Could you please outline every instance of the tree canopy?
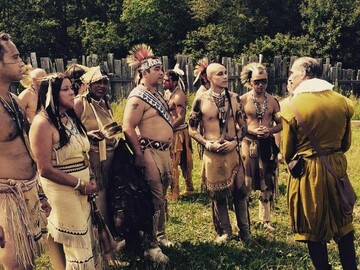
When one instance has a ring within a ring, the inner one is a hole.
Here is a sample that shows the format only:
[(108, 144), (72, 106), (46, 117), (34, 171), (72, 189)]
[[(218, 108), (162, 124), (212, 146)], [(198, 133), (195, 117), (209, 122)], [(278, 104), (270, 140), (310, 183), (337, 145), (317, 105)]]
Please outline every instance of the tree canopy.
[(0, 3), (0, 12), (2, 19), (0, 23), (0, 31), (5, 31), (12, 35), (22, 54), (28, 54), (34, 51), (40, 56), (61, 57), (69, 59), (85, 54), (96, 53), (103, 59), (110, 51), (117, 57), (124, 57), (132, 46), (138, 43), (145, 43), (151, 46), (157, 55), (168, 55), (172, 60), (178, 54), (187, 54), (196, 60), (206, 55), (212, 58), (224, 56), (235, 56), (263, 54), (266, 60), (276, 55), (309, 55), (315, 57), (330, 57), (337, 61), (342, 61), (350, 68), (360, 68), (360, 0), (270, 0), (266, 1), (256, 0), (186, 0), (182, 1), (162, 0), (108, 0), (104, 1), (74, 0), (70, 1), (54, 0), (36, 0), (24, 1), (7, 0)]

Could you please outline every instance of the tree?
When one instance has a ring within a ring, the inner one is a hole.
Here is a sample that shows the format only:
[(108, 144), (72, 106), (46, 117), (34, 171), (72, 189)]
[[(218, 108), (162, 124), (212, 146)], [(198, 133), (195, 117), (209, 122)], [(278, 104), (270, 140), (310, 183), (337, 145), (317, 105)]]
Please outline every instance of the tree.
[(235, 54), (239, 54), (242, 47), (246, 44), (248, 40), (252, 40), (256, 34), (255, 30), (257, 25), (262, 23), (262, 19), (256, 20), (253, 17), (249, 16), (249, 12), (242, 2), (233, 0), (191, 0), (189, 3), (193, 17), (196, 19), (197, 28), (187, 34), (186, 40), (184, 40), (184, 48), (183, 52), (192, 56), (198, 58), (208, 55), (212, 58), (216, 56), (231, 56)]
[(192, 25), (192, 19), (190, 15), (188, 6), (186, 1), (158, 0), (124, 0), (123, 11), (121, 15), (121, 20), (126, 26), (127, 35), (126, 36), (130, 48), (132, 45), (140, 43), (148, 43), (158, 55), (169, 55), (174, 56), (177, 52), (181, 51), (181, 40), (185, 39), (187, 31)]
[(313, 39), (308, 36), (303, 36), (297, 37), (286, 34), (282, 34), (278, 33), (272, 38), (268, 36), (264, 36), (257, 39), (255, 41), (244, 47), (242, 56), (243, 55), (249, 56), (263, 54), (264, 58), (264, 62), (271, 62), (276, 55), (289, 56), (312, 56), (316, 50), (317, 46), (317, 42)]
[(360, 0), (335, 0), (331, 1), (327, 0), (304, 0), (301, 6), (301, 12), (303, 20), (302, 25), (303, 29), (309, 34), (309, 36), (317, 41), (318, 47), (316, 52), (316, 56), (330, 56), (339, 61), (345, 61), (354, 67), (359, 67), (360, 54), (359, 50), (360, 40)]

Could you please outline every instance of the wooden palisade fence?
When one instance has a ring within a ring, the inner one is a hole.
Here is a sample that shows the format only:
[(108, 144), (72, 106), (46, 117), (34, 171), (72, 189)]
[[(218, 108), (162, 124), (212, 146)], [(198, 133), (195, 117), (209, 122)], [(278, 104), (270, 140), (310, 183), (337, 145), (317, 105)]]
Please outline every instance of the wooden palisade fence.
[[(111, 82), (111, 89), (112, 99), (115, 100), (126, 97), (134, 86), (133, 78), (134, 76), (134, 69), (128, 66), (125, 59), (115, 59), (113, 53), (108, 53), (106, 61), (99, 61), (98, 57), (95, 53), (89, 56), (82, 56), (80, 62), (76, 59), (72, 59), (66, 62), (60, 58), (53, 61), (48, 57), (39, 57), (39, 63), (36, 53), (31, 53), (26, 62), (35, 68), (39, 67), (44, 69), (47, 73), (56, 72), (63, 72), (70, 63), (78, 63), (89, 67), (93, 66), (100, 65), (108, 72)], [(356, 95), (360, 95), (360, 70), (343, 69), (341, 61), (331, 66), (330, 58), (318, 59), (321, 63), (323, 67), (322, 78), (334, 84), (343, 93), (347, 94), (352, 93)], [(289, 70), (296, 58), (296, 56), (287, 57), (275, 56), (272, 63), (263, 63), (267, 68), (269, 76), (268, 92), (283, 96), (286, 95), (286, 87)], [(251, 62), (262, 62), (262, 55), (250, 57), (243, 57), (239, 60), (227, 56), (215, 61), (223, 64), (227, 69), (229, 77), (229, 89), (241, 94), (248, 90), (242, 87), (240, 80), (240, 74), (243, 66)], [(193, 93), (200, 85), (193, 86), (194, 77), (193, 74), (194, 65), (193, 60), (188, 57), (183, 55), (176, 56), (176, 62), (179, 63), (181, 69), (185, 72), (184, 81), (188, 91)], [(164, 70), (169, 69), (169, 60), (167, 56), (162, 56)]]

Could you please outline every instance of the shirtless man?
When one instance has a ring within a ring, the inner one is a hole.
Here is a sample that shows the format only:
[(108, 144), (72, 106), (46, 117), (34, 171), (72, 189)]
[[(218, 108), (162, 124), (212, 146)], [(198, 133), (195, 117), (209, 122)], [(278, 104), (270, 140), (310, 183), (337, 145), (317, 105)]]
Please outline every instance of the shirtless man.
[[(128, 56), (128, 63), (136, 68), (139, 78), (139, 84), (130, 93), (128, 97), (124, 113), (123, 124), (123, 132), (135, 155), (135, 161), (137, 166), (143, 168), (145, 177), (150, 186), (152, 194), (152, 200), (155, 211), (153, 218), (153, 233), (150, 237), (150, 244), (144, 254), (147, 257), (156, 262), (167, 263), (169, 258), (161, 252), (159, 245), (167, 246), (171, 244), (165, 237), (165, 197), (167, 188), (172, 179), (172, 164), (170, 155), (170, 151), (173, 135), (172, 119), (168, 112), (168, 106), (166, 102), (157, 90), (158, 86), (162, 84), (164, 74), (161, 61), (153, 56), (151, 49), (145, 45), (133, 47), (133, 55)], [(137, 53), (137, 49), (146, 50), (148, 53)], [(141, 55), (147, 55), (146, 59)]]
[(241, 101), (247, 126), (247, 133), (242, 141), (241, 154), (244, 163), (245, 171), (245, 181), (250, 192), (251, 188), (255, 190), (260, 190), (259, 205), (259, 218), (264, 228), (271, 231), (275, 230), (270, 223), (270, 202), (273, 201), (273, 194), (276, 187), (276, 183), (277, 155), (279, 151), (275, 143), (274, 134), (280, 132), (282, 128), (281, 121), (279, 117), (280, 106), (277, 100), (266, 92), (268, 79), (268, 75), (264, 66), (258, 63), (251, 63), (245, 66), (241, 74), (241, 79), (243, 84), (251, 90), (245, 94), (241, 96)]
[(31, 125), (33, 119), (35, 116), (37, 108), (38, 96), (38, 92), (40, 87), (41, 81), (42, 78), (47, 75), (45, 70), (38, 68), (31, 70), (29, 74), (31, 81), (31, 86), (27, 88), (20, 93), (18, 97), (20, 99), (21, 105), (25, 108), (25, 112), (28, 120)]
[[(190, 134), (197, 142), (205, 147), (203, 158), (203, 174), (207, 190), (212, 203), (213, 221), (217, 237), (215, 242), (220, 243), (227, 241), (232, 235), (232, 230), (227, 207), (229, 198), (233, 198), (238, 226), (240, 230), (240, 238), (245, 241), (250, 237), (248, 219), (248, 210), (246, 198), (246, 190), (244, 184), (244, 179), (242, 173), (242, 166), (238, 148), (239, 136), (238, 127), (244, 128), (238, 95), (230, 92), (226, 89), (228, 85), (228, 77), (226, 69), (223, 65), (216, 63), (212, 63), (207, 68), (207, 76), (211, 85), (210, 89), (202, 94), (199, 98), (195, 99), (193, 105), (189, 118)], [(203, 127), (203, 134), (200, 133), (198, 127), (201, 123)]]
[[(0, 147), (0, 225), (3, 229), (6, 240), (6, 244), (4, 249), (0, 249), (0, 261), (6, 270), (33, 269), (34, 265), (34, 261), (39, 252), (38, 247), (41, 236), (40, 219), (40, 201), (42, 204), (42, 208), (48, 212), (50, 211), (49, 205), (43, 200), (39, 200), (38, 192), (36, 166), (29, 153), (27, 132), (29, 125), (24, 114), (24, 110), (20, 107), (18, 98), (7, 90), (13, 81), (18, 81), (22, 78), (24, 70), (24, 64), (15, 45), (11, 40), (8, 34), (0, 32)], [(31, 231), (31, 237), (27, 234)]]
[(165, 74), (163, 84), (165, 91), (164, 99), (168, 102), (170, 115), (171, 115), (174, 133), (173, 143), (171, 149), (173, 165), (173, 180), (170, 186), (171, 187), (171, 191), (169, 195), (169, 199), (175, 200), (179, 198), (180, 194), (179, 185), (179, 179), (180, 175), (178, 166), (180, 165), (184, 179), (185, 177), (186, 190), (185, 194), (190, 194), (194, 192), (192, 177), (193, 162), (192, 157), (191, 142), (189, 137), (188, 126), (185, 121), (187, 101), (187, 97), (184, 89), (185, 87), (181, 77), (185, 73), (176, 66), (173, 70), (168, 70)]

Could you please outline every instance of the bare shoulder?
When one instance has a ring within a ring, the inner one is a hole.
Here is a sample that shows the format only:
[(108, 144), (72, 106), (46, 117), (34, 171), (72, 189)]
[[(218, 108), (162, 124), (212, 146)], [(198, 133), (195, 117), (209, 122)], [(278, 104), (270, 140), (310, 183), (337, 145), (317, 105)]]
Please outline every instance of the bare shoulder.
[(50, 120), (43, 112), (39, 112), (34, 118), (30, 129), (30, 133), (34, 132), (35, 131), (41, 131), (41, 133), (52, 133), (54, 127), (50, 121)]
[(186, 94), (182, 91), (180, 91), (174, 95), (174, 99), (176, 103), (186, 103), (187, 99), (187, 98)]
[(26, 89), (22, 91), (18, 96), (19, 99), (21, 100), (27, 98), (33, 97), (37, 95), (28, 89)]
[(136, 109), (140, 107), (144, 107), (147, 103), (140, 98), (135, 96), (131, 96), (133, 97), (128, 98), (126, 103), (126, 107), (133, 107), (131, 108)]
[(240, 97), (241, 100), (246, 103), (251, 97), (250, 92), (245, 92), (247, 93), (242, 94)]
[(273, 108), (274, 108), (275, 111), (280, 110), (280, 105), (278, 100), (273, 95), (269, 94), (267, 96), (269, 106)]

